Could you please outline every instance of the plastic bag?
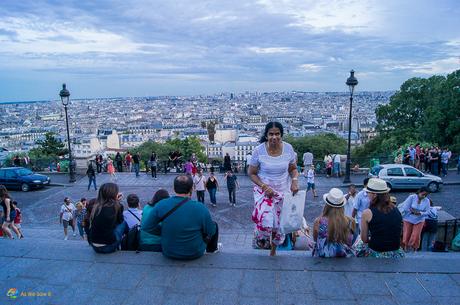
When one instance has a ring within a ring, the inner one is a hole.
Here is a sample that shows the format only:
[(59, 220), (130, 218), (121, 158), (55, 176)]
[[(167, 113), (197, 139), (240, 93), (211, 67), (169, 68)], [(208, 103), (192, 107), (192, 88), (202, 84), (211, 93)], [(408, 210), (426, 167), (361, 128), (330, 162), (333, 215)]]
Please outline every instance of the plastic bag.
[(280, 217), (280, 230), (282, 234), (287, 234), (301, 229), (303, 222), (303, 216), (305, 204), (306, 192), (305, 190), (298, 192), (294, 197), (291, 192), (285, 195)]

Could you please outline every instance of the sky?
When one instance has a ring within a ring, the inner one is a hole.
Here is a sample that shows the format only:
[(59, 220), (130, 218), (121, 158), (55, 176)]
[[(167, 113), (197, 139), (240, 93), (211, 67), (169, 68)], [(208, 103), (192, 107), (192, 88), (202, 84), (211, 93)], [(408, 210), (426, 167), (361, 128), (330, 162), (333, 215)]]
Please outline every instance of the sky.
[(72, 98), (211, 94), (222, 92), (325, 91), (347, 91), (345, 82), (352, 68), (359, 82), (356, 91), (397, 90), (404, 81), (412, 77), (428, 77), (434, 74), (444, 75), (460, 68), (460, 2), (456, 0), (257, 0), (176, 0), (172, 1), (128, 0), (69, 1), (61, 0), (0, 0), (0, 102), (12, 101), (57, 99), (62, 83), (66, 82)]

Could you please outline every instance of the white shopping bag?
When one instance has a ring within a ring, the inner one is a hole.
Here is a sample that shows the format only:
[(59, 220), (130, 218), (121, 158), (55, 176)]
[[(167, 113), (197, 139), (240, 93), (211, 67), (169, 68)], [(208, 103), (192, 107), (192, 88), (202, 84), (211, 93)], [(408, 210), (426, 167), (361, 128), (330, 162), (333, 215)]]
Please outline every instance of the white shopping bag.
[(287, 234), (301, 229), (302, 228), (304, 208), (305, 206), (306, 190), (300, 191), (294, 196), (290, 192), (285, 195), (282, 209), (280, 217), (280, 230), (282, 234)]

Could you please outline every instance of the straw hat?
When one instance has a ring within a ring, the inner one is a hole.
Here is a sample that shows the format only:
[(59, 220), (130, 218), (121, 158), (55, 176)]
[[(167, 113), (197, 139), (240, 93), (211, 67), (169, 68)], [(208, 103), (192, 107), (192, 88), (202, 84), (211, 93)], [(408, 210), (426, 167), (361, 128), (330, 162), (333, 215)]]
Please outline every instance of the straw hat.
[(390, 188), (388, 187), (386, 182), (384, 180), (377, 178), (372, 178), (370, 179), (369, 180), (367, 186), (364, 190), (367, 192), (379, 194), (387, 193), (390, 192)]
[(340, 189), (336, 188), (332, 188), (329, 192), (323, 195), (323, 199), (326, 204), (332, 207), (334, 207), (339, 208), (344, 206), (346, 202), (345, 199), (343, 192)]

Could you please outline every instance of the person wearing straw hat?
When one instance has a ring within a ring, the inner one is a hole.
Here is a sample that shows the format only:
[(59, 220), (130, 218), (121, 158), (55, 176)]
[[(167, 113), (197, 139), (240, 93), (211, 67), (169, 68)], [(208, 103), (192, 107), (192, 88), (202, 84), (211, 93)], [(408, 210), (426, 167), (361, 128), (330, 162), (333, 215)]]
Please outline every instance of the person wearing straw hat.
[(390, 190), (384, 180), (376, 178), (371, 178), (368, 182), (365, 190), (368, 194), (370, 201), (369, 208), (363, 211), (361, 221), (361, 237), (362, 243), (358, 243), (356, 249), (358, 257), (393, 258), (397, 258), (404, 257), (404, 251), (400, 248), (402, 225), (402, 217), (398, 209), (389, 195)]
[(323, 199), (325, 203), (321, 216), (315, 220), (313, 230), (313, 237), (316, 243), (311, 256), (318, 257), (350, 257), (354, 256), (354, 252), (352, 248), (354, 231), (355, 229), (355, 222), (344, 214), (344, 206), (346, 202), (343, 192), (337, 188), (332, 188), (328, 193), (323, 195)]

